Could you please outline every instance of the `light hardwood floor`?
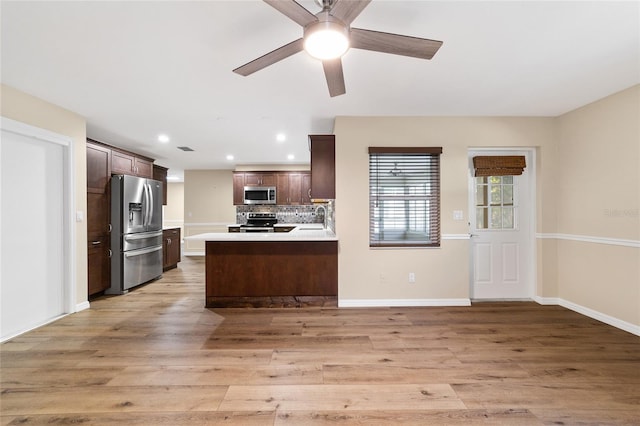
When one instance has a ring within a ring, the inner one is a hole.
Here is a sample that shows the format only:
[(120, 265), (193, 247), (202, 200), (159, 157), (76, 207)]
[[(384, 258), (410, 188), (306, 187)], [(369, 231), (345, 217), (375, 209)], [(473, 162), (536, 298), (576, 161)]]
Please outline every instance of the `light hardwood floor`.
[(121, 296), (98, 298), (90, 308), (1, 344), (1, 424), (182, 425), (220, 424), (253, 425), (399, 424), (434, 425), (640, 424), (640, 341), (638, 337), (557, 306), (541, 306), (534, 303), (483, 303), (468, 307), (344, 309), (331, 308), (279, 309), (204, 309), (204, 261), (187, 258), (160, 280)]

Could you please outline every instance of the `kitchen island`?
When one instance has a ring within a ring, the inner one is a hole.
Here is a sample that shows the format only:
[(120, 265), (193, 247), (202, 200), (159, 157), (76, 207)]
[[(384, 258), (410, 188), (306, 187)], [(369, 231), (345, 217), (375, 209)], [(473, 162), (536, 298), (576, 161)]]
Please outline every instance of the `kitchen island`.
[(186, 237), (191, 240), (205, 241), (206, 293), (205, 307), (283, 307), (316, 306), (337, 306), (337, 263), (338, 237), (330, 230), (324, 229), (321, 224), (296, 224), (291, 232), (229, 233), (207, 233)]

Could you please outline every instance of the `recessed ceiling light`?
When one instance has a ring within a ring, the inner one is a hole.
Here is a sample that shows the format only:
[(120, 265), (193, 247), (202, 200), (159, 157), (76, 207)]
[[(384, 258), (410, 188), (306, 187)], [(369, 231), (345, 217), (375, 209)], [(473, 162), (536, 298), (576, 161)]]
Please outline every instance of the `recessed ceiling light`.
[(228, 155), (227, 154), (226, 159), (230, 161), (234, 159), (234, 156), (232, 155)]
[(276, 140), (279, 142), (284, 142), (286, 139), (286, 135), (284, 133), (280, 133), (276, 135)]
[(295, 157), (293, 154), (290, 154), (287, 156), (288, 160), (292, 160), (296, 158)]
[(159, 134), (158, 137), (158, 141), (162, 143), (168, 143), (170, 140), (169, 136), (165, 134)]

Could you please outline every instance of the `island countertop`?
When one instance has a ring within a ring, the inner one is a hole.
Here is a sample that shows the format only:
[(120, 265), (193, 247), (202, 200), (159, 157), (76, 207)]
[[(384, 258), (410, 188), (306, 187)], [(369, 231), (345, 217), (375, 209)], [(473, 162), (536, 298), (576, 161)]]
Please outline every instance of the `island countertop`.
[(276, 227), (282, 226), (286, 227), (295, 226), (295, 228), (289, 232), (254, 232), (240, 233), (236, 232), (228, 233), (204, 233), (186, 237), (185, 240), (198, 241), (244, 241), (249, 242), (270, 241), (275, 242), (298, 241), (338, 241), (337, 235), (329, 229), (325, 229), (322, 224), (313, 223), (309, 224), (277, 224)]

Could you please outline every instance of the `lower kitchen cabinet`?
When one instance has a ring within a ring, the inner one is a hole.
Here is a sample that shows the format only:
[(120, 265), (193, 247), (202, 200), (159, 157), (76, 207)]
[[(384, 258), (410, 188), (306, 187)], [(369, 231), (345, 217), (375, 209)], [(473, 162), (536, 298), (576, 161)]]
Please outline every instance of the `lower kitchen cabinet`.
[(102, 292), (110, 287), (110, 258), (109, 239), (107, 235), (106, 237), (99, 237), (89, 242), (87, 255), (88, 259), (88, 295), (91, 296)]
[(163, 271), (177, 267), (177, 265), (181, 260), (181, 237), (180, 228), (163, 229)]

